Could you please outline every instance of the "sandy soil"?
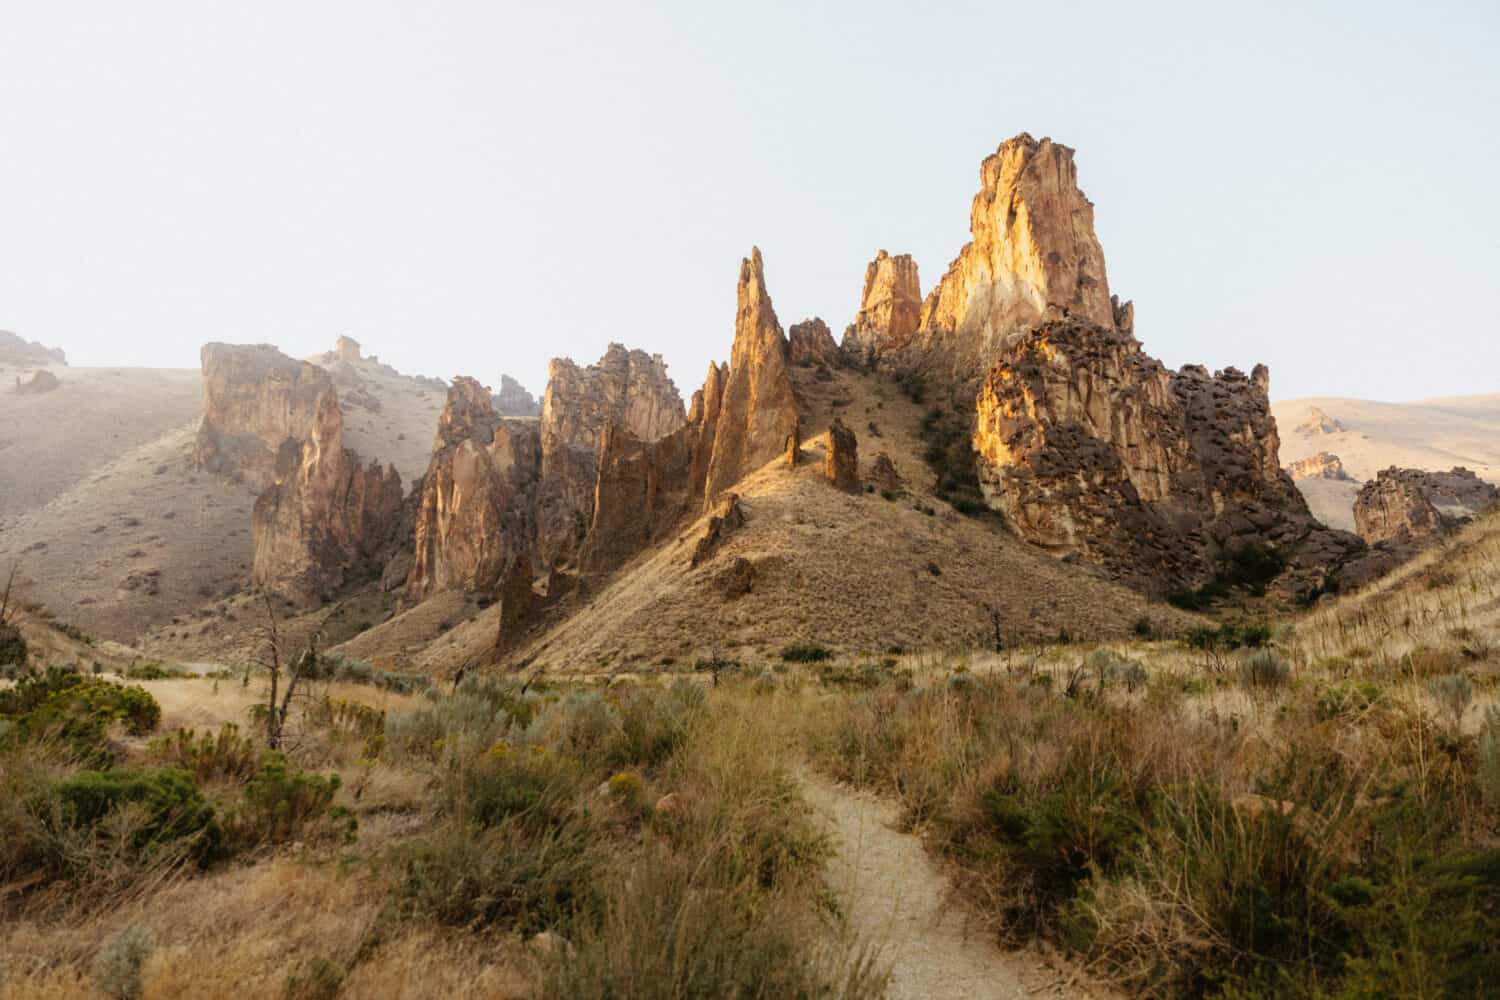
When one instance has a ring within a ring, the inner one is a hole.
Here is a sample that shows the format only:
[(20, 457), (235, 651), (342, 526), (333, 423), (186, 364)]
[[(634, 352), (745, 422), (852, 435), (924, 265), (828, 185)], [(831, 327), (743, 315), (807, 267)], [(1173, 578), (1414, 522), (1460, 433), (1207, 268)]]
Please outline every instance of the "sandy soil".
[[(1392, 403), (1332, 397), (1310, 397), (1277, 402), (1272, 405), (1281, 441), (1280, 459), (1283, 466), (1323, 451), (1337, 455), (1350, 475), (1360, 482), (1373, 478), (1381, 470), (1392, 465), (1429, 470), (1444, 470), (1463, 465), (1490, 482), (1500, 483), (1500, 393), (1402, 403)], [(1316, 516), (1331, 526), (1352, 530), (1352, 505), (1359, 485), (1306, 479), (1298, 484)], [(1315, 407), (1344, 427), (1333, 432), (1299, 431)]]
[(931, 998), (1016, 1000), (1020, 998), (1061, 996), (1074, 997), (1104, 996), (1026, 952), (1002, 952), (992, 937), (953, 895), (953, 888), (914, 835), (899, 833), (894, 827), (898, 807), (871, 795), (856, 793), (805, 772), (803, 779), (804, 791), (837, 846), (837, 854), (829, 869), (829, 882), (856, 938), (878, 950), (881, 966), (892, 968), (888, 994), (891, 1000), (927, 1000)]

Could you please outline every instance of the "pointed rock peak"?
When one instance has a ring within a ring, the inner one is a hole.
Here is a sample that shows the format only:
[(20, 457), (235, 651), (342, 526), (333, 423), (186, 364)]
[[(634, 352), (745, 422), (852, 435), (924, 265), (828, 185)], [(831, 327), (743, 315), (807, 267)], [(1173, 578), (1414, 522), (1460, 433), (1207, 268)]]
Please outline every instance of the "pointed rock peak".
[(476, 439), (487, 445), (492, 438), (494, 426), (498, 418), (490, 391), (477, 380), (468, 376), (455, 376), (449, 388), (447, 399), (439, 419), (435, 450), (456, 445), (467, 439)]
[[(738, 353), (741, 349), (741, 338), (747, 334), (762, 339), (768, 339), (773, 336), (780, 341), (784, 339), (771, 299), (765, 285), (763, 262), (759, 248), (752, 248), (751, 258), (742, 260), (737, 290), (738, 310), (734, 351)], [(735, 362), (732, 358), (731, 367), (735, 367)]]
[(910, 255), (891, 256), (882, 248), (867, 266), (859, 311), (846, 338), (846, 347), (866, 351), (873, 349), (878, 352), (899, 349), (908, 344), (919, 325), (922, 303), (917, 265)]

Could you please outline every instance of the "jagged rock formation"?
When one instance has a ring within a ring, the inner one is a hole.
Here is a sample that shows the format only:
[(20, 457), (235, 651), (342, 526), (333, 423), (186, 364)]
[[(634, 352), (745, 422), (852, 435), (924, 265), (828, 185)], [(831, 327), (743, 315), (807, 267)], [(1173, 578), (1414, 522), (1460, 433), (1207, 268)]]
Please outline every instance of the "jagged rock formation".
[(703, 387), (693, 395), (689, 413), (689, 424), (698, 428), (694, 445), (691, 477), (695, 490), (701, 494), (707, 481), (709, 465), (717, 432), (719, 417), (723, 407), (724, 392), (728, 379), (728, 365), (711, 363)]
[(616, 569), (671, 528), (691, 508), (695, 495), (692, 471), (696, 431), (700, 425), (694, 423), (654, 442), (643, 442), (624, 427), (611, 423), (606, 429), (601, 449), (593, 515), (580, 557), (580, 565), (588, 572), (606, 572)]
[(504, 650), (516, 644), (524, 635), (531, 622), (536, 604), (534, 586), (534, 571), (529, 555), (522, 552), (513, 559), (506, 572), (500, 594), (500, 621), (496, 644), (497, 650)]
[(1328, 415), (1318, 407), (1310, 407), (1306, 420), (1295, 428), (1297, 433), (1307, 436), (1339, 433), (1348, 430), (1342, 423)]
[(710, 559), (725, 540), (745, 524), (745, 515), (738, 494), (728, 493), (719, 502), (717, 512), (710, 517), (704, 534), (695, 547), (690, 564), (695, 568)]
[(1392, 467), (1381, 471), (1360, 489), (1354, 507), (1356, 530), (1367, 543), (1423, 544), (1444, 537), (1500, 502), (1500, 489), (1478, 478), (1473, 472), (1459, 466), (1445, 473)]
[(1288, 563), (1300, 572), (1285, 584), (1293, 591), (1316, 587), (1323, 571), (1363, 549), (1355, 537), (1317, 526), (1291, 479), (1277, 464), (1278, 439), (1267, 396), (1268, 374), (1261, 365), (1248, 377), (1231, 367), (1213, 376), (1197, 365), (1173, 373), (1147, 355), (1130, 334), (1076, 320), (1049, 321), (1011, 345), (989, 374), (978, 400), (978, 426), (974, 438), (984, 496), (1022, 537), (1057, 554), (1074, 554), (1101, 565), (1114, 577), (1151, 592), (1196, 587), (1232, 572), (1243, 559)]
[(252, 579), (257, 586), (306, 600), (329, 598), (346, 583), (363, 576), (378, 576), (386, 558), (399, 540), (402, 504), (401, 480), (394, 468), (382, 469), (377, 461), (365, 466), (354, 451), (343, 446), (343, 415), (331, 384), (319, 395), (314, 418), (305, 441), (289, 436), (279, 448), (271, 486), (257, 498), (252, 517), (253, 564)]
[(334, 354), (339, 361), (358, 362), (362, 360), (361, 346), (359, 342), (347, 336), (340, 335), (335, 342)]
[(607, 426), (616, 424), (643, 442), (652, 442), (682, 427), (687, 422), (681, 397), (666, 372), (663, 359), (613, 343), (597, 365), (582, 369), (568, 359), (553, 360), (540, 423), (542, 465), (537, 514), (538, 553), (544, 566), (565, 565), (573, 561), (592, 521), (602, 440)]
[(535, 423), (505, 420), (495, 412), (489, 390), (470, 377), (454, 378), (438, 426), (432, 458), (423, 481), (414, 530), (415, 551), (406, 583), (406, 598), (415, 602), (443, 589), (492, 591), (510, 566), (533, 549), (535, 534), (535, 504), (541, 469), (541, 446)]
[(195, 447), (196, 461), (206, 470), (227, 476), (243, 478), (259, 493), (276, 480), (277, 457), (286, 441), (301, 442), (310, 439), (326, 397), (335, 392), (329, 372), (315, 365), (288, 357), (272, 346), (211, 343), (202, 347), (201, 362), (205, 391), (205, 411)]
[(792, 383), (787, 369), (788, 347), (765, 284), (761, 253), (755, 247), (750, 258), (742, 261), (738, 280), (736, 331), (722, 403), (717, 419), (704, 490), (709, 505), (744, 476), (782, 454), (789, 436), (797, 428), (798, 414)]
[(801, 434), (800, 419), (794, 426), (786, 441), (785, 458), (785, 464), (788, 469), (795, 469), (800, 460), (802, 439)]
[(919, 328), (910, 345), (925, 365), (946, 362), (963, 375), (981, 371), (1016, 332), (1046, 319), (1066, 316), (1107, 329), (1133, 325), (1133, 308), (1111, 299), (1103, 253), (1093, 228), (1093, 206), (1078, 188), (1072, 149), (1024, 133), (1003, 143), (981, 166), (981, 186), (971, 208), (971, 239), (923, 303)]
[(31, 377), (24, 381), (20, 375), (15, 377), (15, 393), (22, 395), (37, 395), (54, 391), (60, 388), (62, 383), (51, 371), (40, 369), (32, 372)]
[(839, 349), (828, 327), (821, 318), (815, 317), (792, 326), (789, 331), (789, 358), (792, 364), (802, 366), (835, 365), (839, 357)]
[(882, 248), (867, 267), (859, 310), (847, 331), (843, 345), (844, 350), (861, 358), (871, 350), (881, 353), (902, 349), (909, 343), (920, 325), (922, 302), (917, 264), (909, 255), (891, 256)]
[(527, 417), (537, 417), (541, 415), (542, 404), (534, 397), (518, 382), (508, 375), (502, 375), (500, 388), (494, 397), (494, 409), (502, 416)]
[(903, 481), (890, 455), (885, 452), (880, 452), (876, 456), (866, 477), (869, 483), (879, 491), (888, 492), (900, 491), (904, 485)]
[(31, 367), (43, 365), (67, 365), (65, 353), (60, 349), (48, 348), (38, 342), (25, 340), (18, 335), (9, 331), (0, 330), (0, 365), (15, 367)]
[(1338, 456), (1325, 451), (1293, 463), (1286, 468), (1293, 480), (1316, 479), (1323, 479), (1339, 481), (1352, 481), (1352, 477), (1347, 472)]
[(859, 492), (860, 486), (856, 433), (846, 427), (841, 420), (836, 418), (829, 430), (829, 443), (825, 458), (825, 475), (835, 488), (852, 493)]

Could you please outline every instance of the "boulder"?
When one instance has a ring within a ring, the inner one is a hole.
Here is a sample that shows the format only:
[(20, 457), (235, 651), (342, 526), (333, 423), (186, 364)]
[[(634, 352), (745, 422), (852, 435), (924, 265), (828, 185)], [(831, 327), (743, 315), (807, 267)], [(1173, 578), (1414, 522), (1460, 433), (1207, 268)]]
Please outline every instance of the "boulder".
[(723, 541), (745, 524), (745, 515), (737, 494), (731, 493), (726, 495), (720, 500), (717, 512), (709, 519), (705, 532), (695, 547), (690, 566), (695, 568), (712, 558)]
[(899, 491), (904, 487), (904, 483), (891, 457), (885, 452), (880, 452), (876, 456), (865, 478), (872, 485), (879, 491), (890, 492)]
[(829, 431), (829, 443), (825, 457), (825, 474), (830, 483), (839, 490), (854, 493), (860, 490), (857, 438), (854, 432), (845, 426), (840, 419), (836, 417)]
[(20, 376), (15, 377), (15, 393), (22, 395), (38, 395), (54, 391), (60, 388), (62, 383), (52, 372), (45, 369), (39, 369), (32, 372), (31, 377), (24, 382)]
[(1316, 479), (1323, 479), (1339, 481), (1352, 481), (1352, 477), (1346, 471), (1339, 457), (1325, 451), (1292, 463), (1286, 468), (1293, 480)]

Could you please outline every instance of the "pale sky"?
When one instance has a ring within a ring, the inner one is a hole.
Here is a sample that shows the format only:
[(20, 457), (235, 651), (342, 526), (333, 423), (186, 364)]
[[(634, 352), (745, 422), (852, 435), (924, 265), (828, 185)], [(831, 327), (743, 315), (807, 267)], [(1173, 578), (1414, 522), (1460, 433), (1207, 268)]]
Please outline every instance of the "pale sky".
[(272, 342), (299, 356), (325, 349), (343, 332), (408, 373), (518, 377), (539, 395), (550, 355), (594, 361), (611, 340), (664, 353), (685, 397), (730, 349), (738, 260), (759, 244), (782, 325), (820, 314), (838, 334), (854, 314), (865, 264), (880, 247), (917, 257), (925, 295), (963, 244), (980, 160), (1020, 130), (1075, 146), (1081, 185), (1094, 203), (1113, 290), (1136, 303), (1137, 335), (1168, 364), (1271, 365), (1273, 396), (1341, 395), (1395, 400), (1500, 390), (1500, 3), (1423, 3), (812, 3), (208, 2), (0, 3), (0, 326), (65, 349), (76, 363), (195, 367), (204, 341)]

